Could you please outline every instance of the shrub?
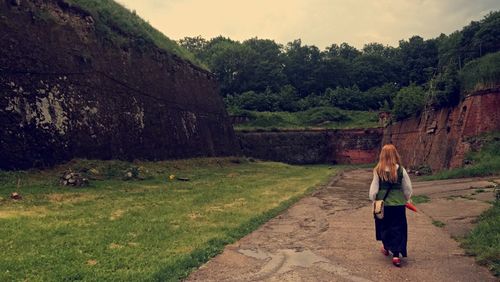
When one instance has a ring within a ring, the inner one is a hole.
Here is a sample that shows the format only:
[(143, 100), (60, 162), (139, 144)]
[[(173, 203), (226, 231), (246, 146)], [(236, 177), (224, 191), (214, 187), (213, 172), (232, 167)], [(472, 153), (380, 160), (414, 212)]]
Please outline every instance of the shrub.
[(253, 125), (257, 127), (263, 127), (278, 126), (284, 122), (286, 120), (278, 113), (270, 113), (268, 114), (259, 116), (259, 118), (255, 120), (254, 119)]
[(327, 88), (324, 95), (325, 95), (329, 101), (330, 105), (336, 107), (343, 109), (352, 110), (367, 110), (368, 108), (364, 100), (364, 96), (357, 86), (347, 88), (342, 88), (338, 87), (334, 90)]
[(330, 107), (320, 107), (316, 108), (313, 108), (303, 112), (301, 114), (302, 119), (306, 122), (310, 124), (318, 124), (326, 122), (339, 122), (346, 121), (350, 119), (346, 114), (342, 113), (339, 109)]
[(460, 88), (457, 69), (455, 65), (451, 64), (452, 65), (447, 66), (444, 72), (440, 73), (433, 78), (430, 82), (431, 87), (429, 91), (429, 104), (437, 108), (457, 105), (460, 101), (461, 97), (460, 92)]
[(412, 115), (417, 114), (424, 108), (425, 102), (425, 93), (422, 87), (416, 86), (415, 84), (411, 84), (410, 86), (400, 89), (396, 95), (394, 103), (394, 115), (398, 121), (399, 120), (409, 117)]
[(464, 67), (459, 74), (461, 85), (462, 91), (467, 92), (483, 89), (496, 86), (500, 83), (500, 52), (490, 54), (486, 55), (480, 58), (469, 62)]

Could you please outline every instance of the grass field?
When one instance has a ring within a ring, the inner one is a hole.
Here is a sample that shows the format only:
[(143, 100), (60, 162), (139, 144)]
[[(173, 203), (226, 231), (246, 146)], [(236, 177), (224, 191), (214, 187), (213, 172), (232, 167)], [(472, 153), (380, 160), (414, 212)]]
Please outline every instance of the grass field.
[(337, 110), (344, 118), (339, 121), (328, 121), (317, 123), (311, 123), (311, 115), (318, 114), (311, 111), (295, 112), (267, 112), (245, 111), (246, 114), (249, 115), (251, 120), (247, 123), (235, 125), (235, 129), (239, 131), (249, 131), (262, 130), (267, 131), (279, 129), (312, 129), (316, 128), (337, 129), (364, 128), (371, 128), (378, 127), (378, 113), (374, 112), (360, 111), (350, 111), (337, 109)]
[[(314, 188), (326, 182), (337, 170), (326, 165), (312, 166), (297, 166), (268, 162), (251, 162), (245, 159), (199, 159), (151, 163), (136, 163), (91, 161), (79, 160), (47, 171), (15, 172), (0, 172), (0, 244), (2, 251), (0, 258), (0, 281), (62, 281), (66, 280), (109, 281), (178, 280), (222, 250), (225, 245), (247, 234)], [(58, 180), (60, 173), (69, 168), (96, 176), (103, 180), (90, 180), (90, 186), (82, 188), (72, 188), (60, 186)], [(123, 181), (122, 177), (125, 171), (131, 167), (140, 172), (144, 180)], [(11, 200), (8, 195), (16, 190), (24, 197), (18, 201)], [(169, 180), (168, 175), (189, 178), (189, 181)]]

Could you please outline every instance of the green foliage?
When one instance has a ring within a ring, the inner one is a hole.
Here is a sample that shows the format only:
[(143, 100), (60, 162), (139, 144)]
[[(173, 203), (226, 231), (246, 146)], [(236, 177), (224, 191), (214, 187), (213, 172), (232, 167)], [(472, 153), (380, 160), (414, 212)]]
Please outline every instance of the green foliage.
[(286, 123), (286, 120), (284, 116), (278, 112), (268, 112), (268, 114), (264, 114), (258, 115), (254, 113), (255, 118), (252, 122), (252, 124), (256, 127), (263, 128), (267, 128), (278, 127), (281, 125)]
[[(177, 281), (185, 277), (193, 270), (221, 251), (225, 245), (235, 241), (252, 231), (309, 192), (316, 186), (325, 183), (336, 170), (328, 166), (292, 166), (280, 163), (262, 162), (249, 162), (244, 159), (221, 158), (215, 159), (199, 159), (159, 162), (139, 162), (135, 163), (94, 161), (77, 161), (46, 171), (16, 172), (0, 172), (0, 196), (5, 198), (16, 189), (23, 197), (22, 201), (2, 200), (0, 207), (0, 245), (5, 246), (0, 257), (0, 281), (30, 280), (41, 281), (87, 280), (98, 281), (148, 281), (152, 280)], [(121, 171), (126, 167), (143, 167), (151, 172), (151, 178), (141, 181), (124, 181), (116, 179), (94, 180), (89, 187), (77, 189), (59, 186), (57, 182), (61, 172), (70, 169), (77, 170), (94, 168), (98, 170)], [(187, 177), (190, 181), (167, 180), (170, 174)]]
[(321, 59), (320, 49), (315, 46), (302, 45), (301, 40), (299, 39), (287, 44), (286, 48), (284, 73), (288, 79), (297, 90), (300, 96), (304, 97), (312, 93), (320, 93), (322, 90), (316, 78)]
[[(251, 112), (252, 118), (248, 123), (234, 125), (236, 130), (264, 130), (287, 129), (306, 129), (311, 127), (318, 128), (328, 128), (332, 129), (347, 128), (372, 128), (378, 126), (378, 114), (375, 112), (341, 110), (336, 108), (326, 107), (320, 107), (310, 109), (305, 111), (293, 112)], [(232, 114), (240, 111), (230, 112)]]
[(451, 65), (446, 67), (445, 66), (445, 71), (440, 73), (430, 81), (430, 87), (429, 92), (428, 103), (436, 108), (440, 108), (448, 106), (452, 106), (457, 105), (460, 101), (461, 97), (460, 92), (460, 88), (457, 69), (455, 65)]
[(496, 200), (492, 207), (481, 215), (479, 218), (476, 226), (462, 244), (468, 253), (474, 255), (479, 263), (488, 267), (496, 276), (500, 276), (500, 202)]
[(81, 8), (89, 12), (92, 16), (96, 23), (96, 28), (103, 38), (116, 45), (129, 44), (139, 48), (146, 43), (152, 43), (158, 47), (173, 53), (198, 65), (203, 65), (200, 61), (194, 57), (194, 55), (154, 28), (135, 13), (130, 11), (113, 0), (68, 0), (68, 2)]
[(367, 104), (369, 109), (378, 110), (383, 109), (387, 111), (393, 107), (393, 101), (400, 88), (396, 83), (386, 83), (381, 86), (371, 88), (364, 93), (365, 97), (365, 103)]
[[(234, 102), (227, 105), (253, 110), (270, 111), (299, 111), (314, 107), (330, 106), (351, 110), (393, 110), (395, 94), (402, 87), (414, 85), (430, 90), (423, 103), (437, 108), (455, 105), (461, 98), (459, 91), (460, 82), (465, 81), (464, 90), (472, 89), (483, 80), (487, 83), (497, 83), (498, 73), (484, 67), (478, 72), (472, 71), (472, 66), (467, 66), (458, 80), (457, 74), (467, 63), (474, 59), (499, 50), (500, 12), (492, 12), (479, 22), (473, 22), (461, 30), (448, 35), (441, 34), (438, 38), (426, 40), (419, 36), (414, 36), (406, 40), (401, 40), (397, 48), (387, 46), (377, 43), (366, 44), (361, 51), (346, 43), (332, 44), (323, 50), (313, 45), (304, 45), (300, 39), (292, 41), (283, 46), (271, 40), (254, 38), (241, 42), (221, 37), (206, 40), (200, 37), (187, 37), (181, 40), (181, 45), (189, 49), (217, 75), (224, 97), (231, 95)], [(250, 106), (243, 106), (235, 98), (243, 93), (255, 93), (248, 98)], [(403, 117), (419, 111), (404, 101), (405, 109), (398, 108)], [(289, 95), (281, 90), (288, 85), (294, 89), (294, 95)], [(491, 67), (500, 65), (495, 61), (491, 61)]]
[(493, 132), (495, 133), (490, 133), (477, 137), (475, 143), (481, 143), (482, 145), (479, 151), (472, 151), (467, 154), (466, 159), (473, 164), (471, 164), (460, 168), (443, 171), (431, 176), (425, 177), (426, 180), (449, 179), (454, 178), (473, 177), (495, 175), (500, 173), (500, 132)]
[(325, 92), (325, 96), (328, 100), (330, 105), (338, 107), (343, 109), (354, 110), (367, 110), (363, 100), (363, 92), (361, 92), (357, 86), (353, 86), (355, 87), (343, 88), (338, 87), (334, 90), (328, 88)]
[(402, 84), (414, 83), (418, 85), (422, 85), (428, 81), (436, 70), (438, 59), (438, 48), (435, 40), (423, 40), (423, 38), (419, 36), (413, 36), (408, 41), (402, 40), (399, 43), (402, 64), (404, 68), (405, 80)]
[(353, 77), (360, 89), (364, 91), (370, 88), (383, 85), (384, 83), (400, 81), (401, 67), (397, 62), (390, 58), (384, 57), (375, 53), (370, 53), (356, 58), (353, 62), (352, 66), (354, 71)]
[(410, 86), (400, 89), (396, 95), (394, 101), (394, 116), (399, 120), (409, 117), (420, 112), (423, 108), (425, 104), (425, 93), (422, 87), (411, 84)]
[(442, 228), (446, 225), (444, 222), (437, 220), (432, 220), (432, 224), (437, 227)]
[(303, 116), (302, 120), (309, 124), (314, 125), (326, 123), (331, 122), (344, 122), (350, 120), (348, 115), (336, 108), (326, 107), (319, 107), (317, 108), (312, 108), (306, 111), (299, 113)]
[(498, 85), (500, 82), (500, 52), (490, 54), (486, 55), (476, 60), (471, 61), (467, 64), (464, 67), (460, 72), (460, 80), (462, 87), (462, 91), (467, 92), (484, 89)]
[(229, 108), (259, 111), (289, 111), (291, 112), (300, 110), (304, 106), (310, 107), (310, 104), (305, 104), (299, 101), (299, 98), (294, 88), (290, 85), (286, 85), (278, 91), (280, 92), (274, 93), (269, 89), (262, 93), (257, 93), (253, 91), (245, 92), (239, 95), (229, 95), (223, 99)]

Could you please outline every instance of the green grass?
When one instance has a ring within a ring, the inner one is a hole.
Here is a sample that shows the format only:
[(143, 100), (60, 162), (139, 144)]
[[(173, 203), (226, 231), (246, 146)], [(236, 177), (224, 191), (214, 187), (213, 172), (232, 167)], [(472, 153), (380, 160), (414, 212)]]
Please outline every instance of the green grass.
[(500, 202), (496, 201), (491, 208), (481, 215), (476, 226), (462, 244), (463, 246), (469, 254), (474, 255), (479, 263), (488, 267), (496, 276), (500, 276)]
[[(296, 112), (267, 112), (245, 111), (245, 115), (249, 116), (250, 120), (249, 122), (235, 125), (235, 129), (242, 131), (246, 130), (251, 131), (262, 130), (266, 131), (286, 129), (338, 129), (361, 128), (371, 128), (378, 127), (378, 113), (374, 112), (360, 111), (337, 110), (342, 115), (341, 118), (334, 117), (340, 121), (329, 121), (317, 123), (311, 122), (315, 120), (322, 120), (322, 118), (318, 119), (318, 112), (312, 109), (308, 111)], [(234, 113), (238, 114), (242, 113)]]
[(417, 196), (412, 196), (412, 202), (416, 204), (418, 204), (430, 202), (430, 198), (426, 195), (415, 195)]
[(160, 48), (175, 54), (185, 59), (190, 61), (199, 66), (206, 68), (203, 64), (196, 59), (194, 55), (184, 48), (180, 46), (174, 41), (170, 39), (141, 18), (134, 12), (129, 10), (120, 4), (112, 0), (68, 0), (68, 2), (81, 8), (89, 12), (93, 17), (96, 22), (97, 31), (108, 40), (117, 44), (122, 44), (130, 40), (134, 40), (134, 45), (139, 48), (143, 41), (150, 42)]
[[(187, 276), (191, 271), (221, 251), (225, 245), (239, 239), (282, 211), (298, 199), (320, 185), (324, 184), (337, 169), (326, 166), (295, 166), (270, 162), (251, 162), (244, 159), (225, 158), (221, 159), (196, 159), (179, 161), (130, 163), (114, 161), (77, 161), (46, 171), (0, 172), (0, 244), (2, 251), (0, 258), (0, 281), (52, 281), (79, 280), (106, 281), (177, 280)], [(68, 168), (105, 180), (91, 180), (90, 187), (80, 188), (61, 187), (57, 184), (59, 175)], [(136, 167), (146, 180), (121, 181), (125, 171)], [(24, 198), (20, 201), (9, 200), (10, 192), (18, 191)], [(187, 182), (167, 179), (170, 174), (191, 179)]]
[(437, 220), (432, 220), (432, 224), (437, 227), (442, 228), (446, 225), (444, 222)]
[(466, 64), (459, 74), (462, 91), (467, 92), (471, 92), (479, 90), (486, 89), (500, 85), (500, 52), (490, 54), (486, 55), (478, 59), (472, 61)]
[(470, 177), (487, 176), (496, 175), (500, 174), (500, 132), (495, 132), (476, 137), (472, 142), (475, 143), (481, 143), (483, 144), (480, 150), (475, 152), (474, 151), (467, 154), (466, 159), (470, 160), (473, 164), (459, 168), (450, 170), (442, 171), (430, 176), (423, 177), (424, 180), (434, 180), (458, 178)]

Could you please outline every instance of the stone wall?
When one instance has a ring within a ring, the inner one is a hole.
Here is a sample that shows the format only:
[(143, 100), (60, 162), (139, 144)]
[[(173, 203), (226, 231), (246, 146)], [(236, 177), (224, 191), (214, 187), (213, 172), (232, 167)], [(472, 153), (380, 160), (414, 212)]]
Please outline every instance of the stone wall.
[(241, 132), (237, 133), (241, 146), (243, 154), (247, 156), (265, 160), (279, 161), (296, 164), (336, 163), (341, 164), (354, 164), (373, 163), (376, 159), (379, 151), (382, 138), (382, 129), (377, 129), (361, 130), (358, 129), (354, 130), (325, 130), (303, 131), (258, 132)]
[(456, 107), (427, 111), (423, 113), (418, 117), (405, 120), (392, 124), (385, 129), (383, 143), (391, 143), (395, 144), (402, 157), (404, 164), (409, 167), (428, 166), (434, 171), (459, 167), (463, 165), (465, 154), (469, 151), (471, 138), (486, 132), (500, 131), (500, 88), (495, 88), (474, 93), (465, 98), (465, 100)]
[(121, 159), (129, 160), (138, 159), (156, 160), (203, 156), (219, 156), (237, 154), (239, 149), (232, 127), (218, 92), (218, 86), (212, 74), (149, 43), (117, 33), (120, 44), (102, 38), (96, 30), (94, 19), (83, 11), (64, 5), (64, 1), (24, 1), (0, 1), (0, 121), (2, 125), (0, 133), (0, 169), (16, 169), (48, 166), (74, 158)]

